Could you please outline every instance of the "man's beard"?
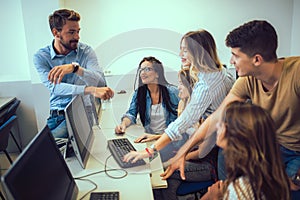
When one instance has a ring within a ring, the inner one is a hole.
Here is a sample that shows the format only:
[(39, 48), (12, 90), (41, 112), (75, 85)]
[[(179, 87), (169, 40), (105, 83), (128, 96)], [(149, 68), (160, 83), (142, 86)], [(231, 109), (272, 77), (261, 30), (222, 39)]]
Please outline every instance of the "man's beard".
[(60, 39), (60, 44), (66, 49), (71, 51), (77, 49), (78, 40), (70, 40), (68, 43), (64, 42), (63, 38), (61, 36)]

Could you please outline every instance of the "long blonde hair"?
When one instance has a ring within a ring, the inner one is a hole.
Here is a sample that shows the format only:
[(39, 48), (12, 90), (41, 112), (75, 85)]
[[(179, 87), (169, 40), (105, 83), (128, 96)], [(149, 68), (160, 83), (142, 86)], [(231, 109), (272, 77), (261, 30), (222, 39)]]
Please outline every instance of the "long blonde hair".
[(235, 181), (240, 177), (248, 177), (255, 199), (260, 199), (264, 198), (269, 199), (276, 199), (285, 200), (290, 198), (288, 177), (285, 172), (276, 138), (276, 130), (273, 121), (268, 113), (260, 107), (249, 103), (239, 102), (233, 102), (227, 106), (223, 114), (223, 119), (226, 127), (226, 131), (224, 137), (227, 142), (227, 147), (223, 150), (224, 154), (227, 173), (227, 185), (231, 183), (235, 184)]
[(200, 71), (207, 72), (211, 72), (218, 71), (222, 69), (222, 64), (217, 54), (216, 45), (214, 40), (211, 34), (207, 31), (202, 29), (203, 30), (196, 31), (192, 31), (187, 33), (182, 37), (181, 42), (184, 40), (186, 44), (187, 50), (189, 52), (191, 59), (190, 74), (192, 77), (193, 81), (198, 81), (198, 74)]

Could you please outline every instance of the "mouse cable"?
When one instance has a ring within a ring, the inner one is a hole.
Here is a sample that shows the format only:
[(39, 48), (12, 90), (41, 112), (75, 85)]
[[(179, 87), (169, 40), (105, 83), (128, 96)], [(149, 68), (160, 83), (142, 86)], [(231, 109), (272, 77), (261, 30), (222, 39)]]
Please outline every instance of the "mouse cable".
[[(129, 174), (128, 173), (126, 170), (121, 168), (117, 169), (107, 169), (107, 162), (110, 157), (112, 157), (112, 155), (111, 155), (107, 157), (105, 161), (105, 165), (104, 168), (105, 166), (104, 170), (106, 175), (111, 178), (116, 179), (120, 179), (125, 177)], [(111, 171), (120, 171), (124, 172), (124, 175), (118, 176), (113, 176), (108, 173), (109, 172)]]
[(76, 178), (75, 179), (77, 180), (90, 182), (94, 187), (83, 195), (83, 196), (78, 199), (81, 200), (83, 199), (89, 194), (98, 188), (97, 184), (94, 182), (88, 179)]

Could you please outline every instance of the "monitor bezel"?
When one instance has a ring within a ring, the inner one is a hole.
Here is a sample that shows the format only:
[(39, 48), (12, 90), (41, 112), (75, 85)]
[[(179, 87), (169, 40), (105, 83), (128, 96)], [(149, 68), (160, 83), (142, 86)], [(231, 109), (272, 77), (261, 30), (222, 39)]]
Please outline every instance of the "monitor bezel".
[[(9, 200), (12, 199), (16, 199), (16, 195), (11, 192), (11, 184), (7, 182), (9, 181), (9, 176), (12, 176), (16, 169), (21, 169), (23, 168), (19, 165), (27, 164), (28, 156), (28, 154), (31, 155), (34, 153), (41, 153), (37, 151), (36, 150), (36, 145), (39, 145), (44, 138), (45, 137), (50, 140), (52, 148), (52, 153), (56, 154), (58, 159), (61, 163), (65, 172), (70, 179), (71, 181), (68, 188), (65, 199), (76, 199), (78, 194), (78, 187), (60, 151), (56, 144), (55, 140), (48, 126), (46, 125), (29, 143), (13, 163), (7, 171), (1, 178), (1, 184), (7, 199)], [(49, 147), (49, 149), (50, 150), (46, 152), (51, 152)], [(44, 179), (40, 181), (46, 181)], [(51, 194), (47, 194), (48, 197)], [(41, 169), (39, 170), (43, 170), (45, 169)], [(36, 189), (35, 187), (33, 190)], [(45, 168), (47, 167), (46, 165)]]
[[(90, 154), (94, 139), (94, 134), (92, 125), (91, 125), (86, 111), (84, 102), (83, 97), (82, 95), (75, 95), (69, 103), (64, 110), (65, 112), (66, 123), (69, 137), (68, 138), (74, 151), (76, 157), (82, 168), (85, 169), (87, 164), (88, 159), (90, 156)], [(72, 116), (68, 116), (74, 112), (70, 109), (73, 109), (73, 105), (77, 100), (82, 107), (83, 105), (83, 109), (85, 112), (79, 117), (85, 117), (89, 127), (89, 134), (87, 139), (86, 144), (82, 145), (84, 146), (83, 152), (84, 150), (86, 155), (82, 156), (80, 148), (79, 149), (80, 145), (78, 143), (79, 141), (77, 140), (81, 140), (80, 133), (79, 133), (75, 130), (74, 129), (74, 124), (72, 120), (71, 121)], [(68, 145), (67, 148), (69, 148)]]

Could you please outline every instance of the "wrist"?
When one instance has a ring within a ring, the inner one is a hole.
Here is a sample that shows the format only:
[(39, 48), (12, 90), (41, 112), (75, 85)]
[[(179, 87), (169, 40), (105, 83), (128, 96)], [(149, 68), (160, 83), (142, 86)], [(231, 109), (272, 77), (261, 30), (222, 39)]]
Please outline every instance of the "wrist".
[(73, 67), (73, 69), (72, 73), (76, 73), (78, 70), (80, 65), (78, 64), (80, 63), (74, 62), (71, 63)]
[(148, 155), (148, 157), (152, 157), (153, 155), (151, 152), (149, 148), (145, 148), (146, 151)]
[(96, 90), (96, 87), (92, 86), (86, 86), (84, 90), (84, 94), (86, 95), (89, 94), (94, 95)]
[(152, 144), (150, 147), (152, 154), (157, 153), (157, 148), (156, 150), (155, 144)]

